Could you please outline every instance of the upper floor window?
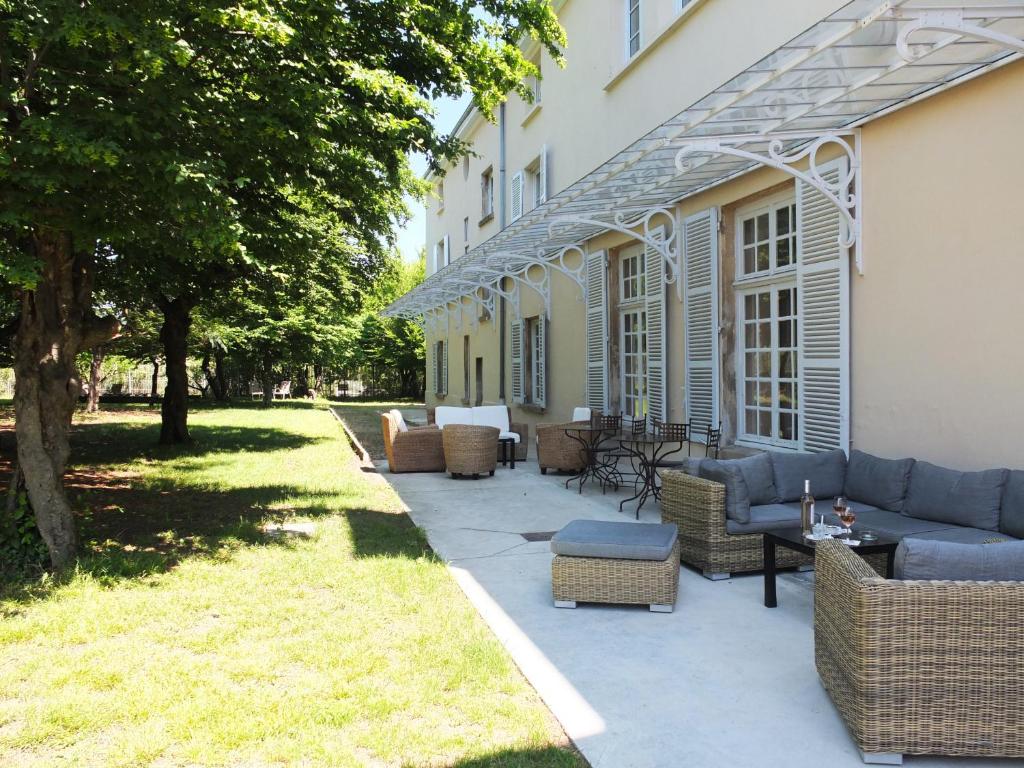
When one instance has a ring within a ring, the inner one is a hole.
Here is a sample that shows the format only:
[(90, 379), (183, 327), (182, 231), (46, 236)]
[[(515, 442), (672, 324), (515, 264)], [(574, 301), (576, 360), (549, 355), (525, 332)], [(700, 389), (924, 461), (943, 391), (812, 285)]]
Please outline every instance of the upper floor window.
[(494, 184), (492, 167), (488, 167), (481, 175), (481, 224), (487, 221), (493, 216), (494, 210)]
[(693, 0), (677, 0), (677, 8), (680, 12), (687, 7)]
[(443, 181), (439, 181), (435, 186), (435, 194), (438, 200), (438, 204), (437, 208), (438, 212), (442, 211), (445, 205), (444, 194), (444, 185)]
[(739, 215), (738, 248), (739, 257), (738, 272), (740, 277), (763, 276), (794, 267), (796, 262), (796, 206), (792, 196), (763, 205)]
[(530, 77), (528, 82), (533, 96), (533, 102), (534, 106), (539, 105), (542, 100), (541, 69), (541, 57), (539, 52), (530, 62), (537, 68), (538, 75)]
[(627, 58), (631, 58), (639, 52), (641, 44), (640, 31), (641, 24), (640, 11), (640, 0), (626, 0), (626, 36)]

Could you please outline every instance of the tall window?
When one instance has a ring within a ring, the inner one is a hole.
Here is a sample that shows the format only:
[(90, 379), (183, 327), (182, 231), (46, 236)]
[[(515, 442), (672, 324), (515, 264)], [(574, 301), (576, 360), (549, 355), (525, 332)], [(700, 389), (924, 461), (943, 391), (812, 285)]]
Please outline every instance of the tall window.
[(522, 320), (522, 370), (523, 402), (532, 404), (543, 405), (546, 397), (546, 369), (544, 336), (545, 330), (544, 316), (535, 316)]
[(627, 58), (631, 58), (638, 53), (641, 44), (640, 35), (640, 28), (641, 24), (640, 15), (640, 0), (626, 0), (626, 28)]
[(646, 282), (645, 263), (642, 246), (633, 246), (623, 251), (620, 256), (620, 289), (619, 293), (620, 327), (622, 412), (629, 417), (643, 417), (647, 411), (647, 321), (645, 304)]
[(789, 198), (775, 201), (739, 215), (737, 236), (738, 246), (737, 283), (738, 307), (742, 331), (738, 346), (741, 352), (738, 363), (739, 387), (739, 435), (741, 439), (784, 446), (798, 446), (800, 438), (799, 410), (798, 331), (798, 296), (796, 284), (796, 222), (794, 202)]
[(463, 351), (464, 385), (464, 395), (463, 399), (467, 404), (470, 400), (470, 335), (464, 335)]
[(444, 340), (435, 341), (433, 365), (434, 363), (435, 385), (435, 394), (439, 396), (445, 396), (447, 388), (447, 361)]
[[(528, 81), (533, 97), (533, 104), (538, 105), (542, 102), (541, 75), (536, 76), (531, 76)], [(531, 59), (531, 63), (537, 68), (538, 72), (541, 73), (541, 55), (539, 51), (535, 57)]]
[(488, 167), (481, 175), (481, 224), (487, 221), (493, 216), (494, 210), (494, 189), (493, 172), (492, 167)]

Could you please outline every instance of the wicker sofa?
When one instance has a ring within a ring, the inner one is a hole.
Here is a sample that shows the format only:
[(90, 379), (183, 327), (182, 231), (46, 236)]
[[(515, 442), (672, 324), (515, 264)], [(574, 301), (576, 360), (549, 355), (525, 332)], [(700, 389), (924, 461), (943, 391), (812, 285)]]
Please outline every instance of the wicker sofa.
[(390, 471), (394, 473), (409, 472), (444, 472), (445, 464), (441, 431), (435, 427), (412, 427), (402, 430), (397, 416), (392, 413), (381, 413), (383, 441)]
[[(882, 459), (854, 449), (848, 459), (842, 451), (815, 454), (765, 453), (733, 461), (689, 460), (684, 471), (663, 471), (662, 520), (678, 524), (681, 560), (701, 570), (708, 578), (723, 578), (732, 573), (762, 570), (762, 533), (800, 524), (799, 496), (805, 479), (809, 479), (818, 503), (829, 507), (833, 496), (843, 494), (857, 513), (859, 527), (871, 528), (891, 538), (915, 537), (964, 543), (981, 543), (994, 538), (1007, 541), (1024, 538), (1024, 471), (999, 469), (965, 473), (910, 459)], [(779, 566), (809, 564), (808, 559), (788, 550), (780, 552)], [(733, 496), (731, 501), (726, 489), (731, 484)], [(828, 522), (838, 522), (829, 511)], [(754, 477), (759, 462), (761, 475)], [(745, 518), (738, 513), (745, 505)]]
[[(529, 424), (511, 422), (511, 411), (508, 406), (504, 406), (507, 414), (507, 421), (509, 425), (509, 432), (519, 435), (519, 440), (515, 446), (515, 461), (525, 461), (528, 456)], [(446, 415), (445, 423), (452, 423), (473, 424), (473, 414), (474, 408), (462, 408), (447, 406), (439, 406), (445, 409)], [(427, 425), (437, 425), (437, 409), (431, 406), (427, 411)], [(500, 461), (501, 457), (502, 446), (499, 444), (495, 454), (496, 459)], [(496, 406), (482, 406), (488, 409)]]
[(896, 763), (906, 754), (1024, 758), (1024, 677), (1020, 673), (1024, 649), (1024, 582), (988, 581), (902, 581), (882, 579), (859, 557), (838, 541), (824, 541), (817, 546), (814, 625), (816, 666), (822, 681), (867, 762)]

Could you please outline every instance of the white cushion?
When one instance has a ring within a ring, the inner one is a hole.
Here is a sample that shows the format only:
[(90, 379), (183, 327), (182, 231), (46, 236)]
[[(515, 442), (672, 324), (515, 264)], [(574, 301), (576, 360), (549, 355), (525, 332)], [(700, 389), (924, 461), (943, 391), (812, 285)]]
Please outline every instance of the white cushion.
[(395, 421), (399, 432), (404, 432), (408, 431), (408, 427), (401, 412), (396, 409), (392, 409), (389, 413)]
[(435, 410), (435, 415), (434, 420), (438, 428), (442, 428), (446, 425), (453, 424), (471, 425), (474, 423), (471, 409), (467, 408), (450, 406), (438, 406)]
[(572, 421), (576, 422), (579, 421), (590, 421), (591, 417), (591, 409), (588, 407), (576, 407), (573, 412)]
[(499, 439), (505, 439), (512, 438), (517, 445), (520, 441), (520, 434), (506, 431), (504, 431), (499, 434)]
[(479, 406), (472, 408), (472, 424), (479, 426), (489, 426), (498, 428), (500, 432), (504, 433), (509, 431), (509, 427), (508, 410), (506, 406), (500, 405), (493, 405), (489, 406)]

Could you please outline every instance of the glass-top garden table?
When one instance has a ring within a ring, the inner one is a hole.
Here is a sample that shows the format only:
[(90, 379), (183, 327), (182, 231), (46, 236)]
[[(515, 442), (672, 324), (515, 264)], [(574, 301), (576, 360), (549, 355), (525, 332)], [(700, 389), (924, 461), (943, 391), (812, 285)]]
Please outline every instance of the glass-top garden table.
[(619, 445), (629, 453), (636, 476), (635, 494), (621, 502), (619, 506), (620, 512), (626, 503), (637, 501), (635, 513), (638, 520), (640, 509), (652, 495), (657, 500), (661, 499), (660, 477), (658, 473), (659, 465), (672, 455), (681, 452), (685, 441), (681, 439), (672, 439), (650, 433), (619, 438)]
[(565, 487), (568, 488), (573, 482), (577, 482), (581, 494), (583, 485), (589, 479), (595, 479), (600, 483), (603, 492), (609, 484), (617, 489), (622, 479), (616, 468), (603, 461), (602, 456), (605, 451), (605, 443), (619, 437), (621, 431), (592, 425), (591, 426), (569, 427), (565, 429), (565, 435), (580, 444), (584, 460), (584, 466), (578, 473), (566, 480)]

